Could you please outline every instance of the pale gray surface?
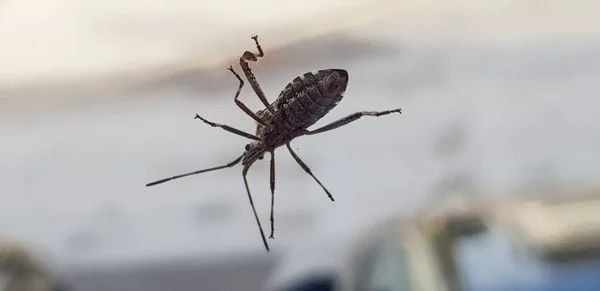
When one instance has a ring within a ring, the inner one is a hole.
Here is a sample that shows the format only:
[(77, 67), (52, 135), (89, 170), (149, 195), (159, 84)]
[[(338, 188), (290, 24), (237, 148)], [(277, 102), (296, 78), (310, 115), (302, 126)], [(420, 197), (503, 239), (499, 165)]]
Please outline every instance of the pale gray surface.
[[(412, 9), (415, 4), (388, 0), (352, 0), (348, 1), (332, 0), (304, 0), (303, 4), (290, 9), (287, 3), (271, 0), (246, 1), (242, 0), (215, 1), (165, 0), (150, 0), (139, 2), (134, 0), (108, 1), (89, 0), (84, 3), (74, 0), (53, 0), (42, 3), (35, 1), (0, 1), (0, 37), (3, 41), (3, 48), (0, 53), (0, 102), (15, 101), (23, 96), (3, 95), (4, 89), (21, 89), (28, 86), (67, 85), (107, 77), (116, 83), (144, 80), (164, 73), (173, 67), (188, 68), (199, 68), (217, 64), (231, 57), (232, 53), (251, 35), (260, 32), (262, 36), (272, 41), (272, 47), (307, 38), (358, 23)], [(65, 96), (54, 96), (48, 99), (59, 100)]]
[(142, 264), (130, 264), (95, 266), (87, 268), (69, 268), (64, 278), (73, 290), (82, 291), (162, 291), (166, 290), (181, 291), (213, 290), (226, 291), (235, 291), (239, 290), (256, 291), (264, 290), (264, 281), (269, 278), (275, 265), (277, 256), (246, 256), (208, 264), (197, 258), (180, 259), (169, 261), (146, 262)]
[[(559, 35), (539, 43), (475, 44), (450, 38), (461, 26), (452, 26), (435, 43), (390, 30), (386, 32), (375, 26), (352, 32), (368, 45), (356, 49), (349, 45), (331, 49), (333, 42), (314, 41), (312, 45), (319, 55), (292, 54), (303, 61), (271, 72), (259, 66), (256, 73), (271, 101), (283, 86), (299, 73), (337, 66), (349, 70), (350, 84), (344, 101), (316, 126), (360, 110), (379, 110), (403, 107), (403, 115), (364, 119), (336, 131), (299, 139), (292, 144), (304, 160), (337, 197), (334, 204), (283, 150), (277, 151), (276, 241), (270, 241), (274, 251), (293, 252), (306, 243), (340, 243), (360, 226), (397, 211), (406, 212), (425, 201), (437, 182), (458, 167), (469, 173), (476, 186), (491, 194), (534, 180), (553, 178), (566, 182), (589, 182), (599, 178), (600, 123), (597, 97), (600, 81), (600, 40), (593, 35), (573, 41)], [(3, 154), (0, 158), (0, 199), (0, 230), (3, 234), (29, 240), (52, 252), (59, 262), (77, 263), (111, 261), (136, 261), (172, 255), (192, 254), (220, 258), (234, 251), (241, 254), (262, 254), (264, 250), (250, 210), (238, 167), (145, 189), (144, 184), (165, 176), (229, 162), (242, 151), (246, 140), (191, 119), (197, 111), (208, 119), (251, 131), (255, 123), (232, 103), (237, 82), (232, 78), (210, 94), (186, 86), (165, 84), (151, 90), (122, 96), (123, 101), (77, 111), (52, 110), (39, 115), (10, 114), (0, 117)], [(252, 168), (248, 177), (264, 227), (268, 229), (269, 204), (268, 163), (266, 159)], [(459, 156), (441, 158), (434, 155), (434, 145), (445, 131), (458, 123), (468, 134)], [(244, 89), (242, 100), (257, 111), (261, 106), (248, 87)], [(352, 52), (342, 58), (333, 57), (347, 51)], [(396, 29), (400, 24), (387, 24)]]

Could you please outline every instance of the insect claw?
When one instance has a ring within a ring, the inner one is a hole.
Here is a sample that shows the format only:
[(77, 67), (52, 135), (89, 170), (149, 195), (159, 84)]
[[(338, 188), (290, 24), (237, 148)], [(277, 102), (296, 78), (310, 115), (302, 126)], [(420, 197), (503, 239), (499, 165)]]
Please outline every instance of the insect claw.
[(222, 125), (217, 124), (213, 122), (207, 120), (202, 117), (198, 114), (196, 112), (196, 117), (195, 115), (194, 119), (199, 119), (205, 123), (206, 123), (211, 126), (214, 127), (219, 127), (221, 126), (222, 128)]

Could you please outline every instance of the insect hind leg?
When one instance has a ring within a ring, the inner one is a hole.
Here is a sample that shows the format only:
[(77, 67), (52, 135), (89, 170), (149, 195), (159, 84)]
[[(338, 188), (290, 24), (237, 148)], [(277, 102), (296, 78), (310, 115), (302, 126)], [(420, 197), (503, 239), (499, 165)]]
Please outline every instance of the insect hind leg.
[(364, 116), (368, 116), (377, 117), (387, 115), (393, 113), (397, 113), (401, 114), (401, 109), (393, 109), (395, 110), (377, 111), (367, 111), (357, 112), (349, 115), (315, 130), (310, 130), (305, 133), (307, 135), (312, 135), (329, 131), (341, 127), (357, 120)]
[(310, 169), (301, 159), (292, 149), (290, 143), (287, 143), (286, 145), (290, 153), (296, 162), (302, 167), (304, 171), (312, 177), (321, 187), (326, 193), (330, 199), (331, 201), (335, 201), (333, 197), (326, 187), (320, 182), (312, 172)]
[(251, 37), (255, 42), (256, 46), (258, 50), (258, 54), (253, 53), (249, 51), (245, 51), (240, 58), (239, 62), (245, 75), (254, 91), (260, 100), (267, 109), (274, 115), (274, 111), (271, 107), (267, 99), (256, 78), (252, 72), (249, 66), (249, 61), (253, 62), (257, 62), (260, 58), (264, 57), (264, 52), (258, 40), (258, 34)]

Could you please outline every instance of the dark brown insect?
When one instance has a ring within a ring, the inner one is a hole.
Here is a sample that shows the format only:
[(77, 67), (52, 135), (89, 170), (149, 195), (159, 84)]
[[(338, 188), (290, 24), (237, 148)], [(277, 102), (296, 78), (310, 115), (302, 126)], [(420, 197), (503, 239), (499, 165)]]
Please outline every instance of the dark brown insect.
[(228, 68), (239, 81), (239, 86), (235, 95), (234, 100), (237, 106), (258, 123), (255, 134), (250, 134), (227, 125), (211, 122), (196, 114), (195, 119), (199, 119), (213, 127), (219, 127), (227, 131), (247, 138), (254, 141), (245, 146), (245, 152), (233, 161), (225, 165), (196, 171), (159, 180), (145, 185), (151, 186), (184, 177), (231, 167), (241, 162), (243, 166), (242, 175), (252, 209), (265, 247), (269, 252), (269, 246), (255, 208), (246, 177), (249, 169), (256, 160), (262, 160), (267, 151), (271, 156), (270, 167), (271, 211), (270, 215), (271, 229), (270, 238), (274, 238), (274, 203), (275, 181), (275, 163), (274, 152), (276, 148), (285, 145), (294, 159), (320, 186), (327, 194), (330, 200), (334, 201), (333, 197), (323, 184), (318, 180), (309, 168), (293, 150), (289, 143), (298, 136), (319, 134), (343, 126), (364, 116), (371, 116), (376, 117), (393, 113), (401, 113), (401, 109), (382, 111), (365, 111), (354, 113), (315, 130), (306, 129), (324, 116), (338, 104), (344, 96), (348, 82), (348, 72), (341, 69), (327, 69), (305, 74), (296, 78), (286, 86), (274, 102), (270, 104), (251, 70), (248, 61), (256, 62), (263, 57), (264, 53), (258, 41), (258, 36), (252, 36), (258, 50), (258, 55), (246, 50), (240, 58), (239, 63), (252, 88), (266, 108), (255, 113), (242, 103), (238, 98), (244, 85), (242, 78), (234, 71), (232, 65)]

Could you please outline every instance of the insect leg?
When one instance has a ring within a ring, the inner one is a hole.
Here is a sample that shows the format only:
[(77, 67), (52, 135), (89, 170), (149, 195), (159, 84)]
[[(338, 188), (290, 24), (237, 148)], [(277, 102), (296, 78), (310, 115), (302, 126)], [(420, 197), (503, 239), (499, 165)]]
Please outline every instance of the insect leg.
[(306, 132), (306, 135), (312, 135), (325, 132), (331, 130), (335, 129), (348, 124), (359, 119), (364, 116), (370, 116), (377, 117), (394, 113), (401, 113), (401, 109), (393, 109), (395, 110), (379, 111), (381, 112), (373, 111), (364, 111), (351, 114), (345, 117), (331, 123), (315, 130), (310, 130)]
[(249, 166), (245, 166), (243, 170), (242, 174), (246, 190), (247, 190), (248, 197), (259, 229), (264, 245), (267, 251), (270, 251), (270, 249), (259, 218), (255, 207), (253, 201), (252, 197), (247, 180), (246, 176), (249, 169)]
[(230, 70), (239, 81), (239, 86), (234, 98), (234, 101), (237, 106), (248, 115), (252, 118), (259, 123), (263, 125), (267, 124), (257, 115), (243, 103), (238, 99), (242, 89), (244, 85), (244, 82), (240, 75), (238, 74), (234, 71), (232, 66), (228, 67), (229, 72)]
[(275, 159), (274, 150), (270, 152), (271, 156), (270, 169), (270, 178), (271, 200), (271, 210), (270, 214), (271, 232), (269, 239), (270, 238), (274, 239), (274, 210), (275, 188)]
[(240, 58), (240, 64), (246, 77), (250, 83), (251, 86), (260, 100), (268, 110), (272, 113), (274, 112), (269, 103), (256, 78), (252, 72), (249, 66), (248, 61), (257, 62), (259, 58), (264, 57), (264, 53), (258, 41), (258, 36), (256, 35), (251, 38), (255, 41), (258, 51), (258, 55), (253, 53), (249, 51), (245, 51)]
[(147, 187), (152, 186), (170, 181), (176, 179), (177, 179), (189, 176), (203, 173), (222, 169), (232, 167), (237, 164), (242, 160), (243, 156), (242, 154), (241, 156), (236, 159), (233, 161), (225, 165), (196, 171), (188, 173), (178, 175), (152, 182), (146, 185)]
[(327, 194), (331, 201), (335, 201), (333, 197), (329, 191), (326, 188), (314, 175), (310, 169), (291, 148), (290, 143), (287, 143), (286, 145), (290, 153), (296, 161), (304, 170), (307, 173), (316, 181)]
[(250, 134), (232, 127), (227, 125), (215, 123), (207, 120), (197, 114), (196, 115), (194, 119), (199, 119), (203, 121), (205, 123), (213, 127), (218, 127), (223, 129), (227, 131), (247, 138), (255, 140), (261, 140), (257, 136)]

